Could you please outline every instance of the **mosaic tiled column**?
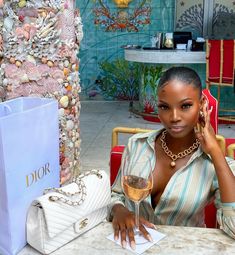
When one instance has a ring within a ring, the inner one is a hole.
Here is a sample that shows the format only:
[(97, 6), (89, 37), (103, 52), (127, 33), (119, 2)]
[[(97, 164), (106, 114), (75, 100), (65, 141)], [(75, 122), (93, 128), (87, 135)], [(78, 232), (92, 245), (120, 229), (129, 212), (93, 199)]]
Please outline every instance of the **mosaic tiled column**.
[(1, 19), (0, 24), (1, 29), (0, 40), (0, 59), (2, 52), (0, 87), (0, 96), (2, 100), (10, 99), (21, 96), (34, 96), (54, 98), (58, 100), (59, 104), (60, 138), (60, 154), (61, 176), (61, 184), (66, 183), (71, 177), (79, 172), (80, 162), (80, 134), (79, 123), (80, 105), (79, 94), (80, 90), (79, 69), (79, 62), (77, 55), (79, 48), (79, 44), (83, 36), (81, 18), (78, 10), (76, 10), (74, 1), (70, 0), (18, 0), (4, 1), (0, 0), (0, 15)]

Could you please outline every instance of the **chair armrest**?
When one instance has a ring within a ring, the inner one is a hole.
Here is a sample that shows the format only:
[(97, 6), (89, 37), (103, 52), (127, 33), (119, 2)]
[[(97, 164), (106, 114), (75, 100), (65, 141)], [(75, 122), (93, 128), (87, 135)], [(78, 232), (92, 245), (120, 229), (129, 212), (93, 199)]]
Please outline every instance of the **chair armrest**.
[(133, 134), (140, 133), (144, 133), (149, 132), (154, 130), (146, 129), (137, 128), (121, 127), (117, 127), (113, 129), (112, 134), (112, 142), (111, 146), (112, 148), (117, 145), (118, 145), (118, 134), (120, 133)]
[(225, 155), (226, 151), (226, 143), (225, 138), (221, 135), (216, 135), (216, 138), (219, 144), (220, 148), (221, 148), (224, 155)]
[(228, 157), (235, 158), (235, 142), (234, 144), (230, 144), (227, 148), (227, 153)]

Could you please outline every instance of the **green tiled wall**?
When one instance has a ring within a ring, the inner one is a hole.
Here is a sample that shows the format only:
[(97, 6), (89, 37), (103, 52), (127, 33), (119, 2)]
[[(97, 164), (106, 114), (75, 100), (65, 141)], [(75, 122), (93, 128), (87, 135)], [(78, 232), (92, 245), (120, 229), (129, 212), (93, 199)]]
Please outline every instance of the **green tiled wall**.
[[(81, 43), (80, 51), (79, 55), (80, 59), (80, 64), (81, 84), (82, 88), (81, 99), (106, 100), (111, 98), (105, 98), (98, 86), (97, 86), (96, 81), (99, 77), (100, 72), (99, 63), (100, 63), (106, 60), (111, 61), (120, 58), (124, 59), (124, 52), (121, 45), (132, 44), (144, 46), (150, 46), (150, 39), (157, 31), (168, 32), (174, 31), (175, 0), (147, 0), (150, 2), (152, 10), (151, 15), (151, 24), (145, 26), (138, 32), (106, 32), (99, 25), (95, 25), (94, 22), (93, 7), (94, 9), (96, 0), (76, 0), (77, 7), (79, 8), (81, 13), (83, 24), (84, 37)], [(201, 64), (199, 65), (191, 65), (199, 74), (205, 87), (205, 74), (206, 66)], [(108, 5), (113, 8), (116, 8), (114, 4), (113, 0), (102, 0)], [(141, 1), (140, 0), (136, 0), (129, 3), (129, 8), (132, 8)], [(233, 94), (230, 103), (234, 105), (235, 99)], [(222, 99), (224, 96), (222, 93)], [(93, 94), (90, 93), (92, 90)]]
[[(175, 5), (174, 0), (150, 0), (152, 10), (151, 15), (151, 24), (145, 26), (138, 32), (105, 32), (103, 28), (94, 24), (93, 8), (95, 7), (95, 1), (89, 0), (82, 0), (84, 1), (76, 0), (77, 6), (80, 10), (82, 18), (83, 24), (84, 37), (81, 43), (79, 58), (80, 56), (80, 63), (81, 83), (82, 89), (81, 98), (89, 99), (89, 91), (96, 90), (99, 94), (95, 97), (98, 99), (103, 99), (102, 92), (100, 92), (95, 83), (96, 79), (99, 78), (99, 63), (106, 60), (112, 61), (117, 58), (124, 58), (124, 52), (121, 47), (122, 45), (131, 44), (146, 46), (150, 46), (150, 38), (158, 31), (168, 32), (173, 31), (174, 23), (174, 7)], [(133, 8), (141, 0), (135, 0), (130, 3), (128, 7)], [(116, 8), (112, 0), (106, 0), (107, 5)]]

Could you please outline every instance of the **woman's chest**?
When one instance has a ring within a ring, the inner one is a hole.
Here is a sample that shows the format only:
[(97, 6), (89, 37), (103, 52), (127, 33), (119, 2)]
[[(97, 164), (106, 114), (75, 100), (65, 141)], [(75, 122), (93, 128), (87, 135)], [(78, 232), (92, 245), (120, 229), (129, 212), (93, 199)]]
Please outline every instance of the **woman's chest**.
[(187, 207), (188, 208), (200, 207), (205, 205), (211, 196), (210, 192), (213, 179), (213, 175), (206, 169), (201, 165), (193, 164), (186, 165), (174, 170), (163, 166), (165, 164), (157, 163), (154, 171), (153, 176), (154, 187), (151, 194), (151, 201), (153, 209), (164, 206), (164, 207), (179, 208)]
[[(168, 158), (164, 157), (164, 155), (159, 155), (159, 159), (157, 160), (156, 161), (155, 167), (153, 173), (153, 188), (151, 196), (152, 196), (152, 201), (154, 208), (159, 201), (162, 195), (168, 186), (171, 186), (171, 182), (174, 182), (174, 180), (181, 183), (184, 181), (182, 177), (183, 177), (184, 173), (183, 172), (188, 159), (182, 159), (177, 162), (175, 167), (172, 167), (169, 162)], [(181, 176), (180, 178), (177, 176)]]

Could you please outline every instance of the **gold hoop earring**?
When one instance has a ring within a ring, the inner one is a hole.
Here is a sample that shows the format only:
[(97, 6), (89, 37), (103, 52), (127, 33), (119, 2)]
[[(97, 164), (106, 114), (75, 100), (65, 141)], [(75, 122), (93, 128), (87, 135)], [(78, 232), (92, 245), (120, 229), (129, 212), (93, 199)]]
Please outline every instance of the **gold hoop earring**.
[(201, 118), (204, 118), (204, 114), (201, 110), (199, 113), (199, 114)]

